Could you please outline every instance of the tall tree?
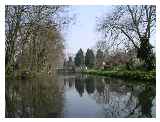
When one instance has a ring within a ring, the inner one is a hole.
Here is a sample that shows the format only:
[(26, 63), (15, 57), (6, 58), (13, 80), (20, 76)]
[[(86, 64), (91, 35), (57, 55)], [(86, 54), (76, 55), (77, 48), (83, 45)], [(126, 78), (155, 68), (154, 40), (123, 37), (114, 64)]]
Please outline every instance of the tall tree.
[[(14, 69), (14, 66), (20, 62), (23, 64), (31, 71), (34, 69), (38, 71), (42, 70), (46, 66), (51, 64), (55, 66), (56, 64), (55, 62), (62, 53), (58, 53), (63, 52), (62, 49), (64, 45), (63, 44), (63, 39), (61, 36), (61, 31), (64, 21), (66, 25), (68, 21), (67, 18), (64, 19), (65, 14), (63, 14), (64, 6), (43, 6), (21, 5), (8, 5), (10, 6), (5, 6), (5, 33), (6, 37), (5, 42), (5, 61), (6, 71), (8, 74), (10, 70), (12, 73)], [(59, 52), (54, 52), (57, 51)]]
[(68, 64), (69, 67), (73, 67), (74, 66), (74, 62), (72, 61), (72, 57), (69, 57)]
[(84, 57), (82, 49), (79, 49), (79, 50), (76, 55), (75, 58), (74, 63), (75, 61), (75, 65), (79, 67), (79, 66), (83, 66), (84, 64)]
[(90, 68), (93, 68), (95, 65), (95, 57), (93, 51), (91, 49), (87, 49), (87, 51), (85, 57), (85, 65)]
[(136, 5), (128, 6), (116, 6), (114, 12), (109, 15), (105, 16), (102, 20), (98, 25), (98, 30), (99, 30), (105, 33), (105, 37), (114, 42), (117, 41), (120, 43), (126, 41), (130, 41), (137, 50), (138, 55), (137, 57), (141, 59), (146, 64), (147, 64), (149, 69), (151, 68), (152, 70), (152, 63), (151, 63), (153, 58), (152, 55), (152, 47), (150, 43), (150, 38), (155, 31), (156, 15), (156, 6), (150, 5)]
[(96, 66), (97, 68), (101, 68), (103, 64), (104, 59), (104, 55), (102, 51), (99, 49), (97, 50), (96, 59)]

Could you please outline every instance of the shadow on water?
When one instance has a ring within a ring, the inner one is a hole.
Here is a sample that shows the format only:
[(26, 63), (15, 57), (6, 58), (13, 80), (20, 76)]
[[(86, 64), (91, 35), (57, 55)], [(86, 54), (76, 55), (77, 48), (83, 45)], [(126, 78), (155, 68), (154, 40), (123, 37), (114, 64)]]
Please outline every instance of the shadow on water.
[(62, 95), (59, 90), (55, 80), (46, 76), (42, 76), (40, 77), (27, 80), (11, 80), (7, 79), (6, 82), (5, 86), (6, 86), (5, 96), (6, 102), (6, 109), (5, 116), (8, 117), (60, 117), (61, 115), (61, 111), (62, 103), (61, 105), (62, 99)]

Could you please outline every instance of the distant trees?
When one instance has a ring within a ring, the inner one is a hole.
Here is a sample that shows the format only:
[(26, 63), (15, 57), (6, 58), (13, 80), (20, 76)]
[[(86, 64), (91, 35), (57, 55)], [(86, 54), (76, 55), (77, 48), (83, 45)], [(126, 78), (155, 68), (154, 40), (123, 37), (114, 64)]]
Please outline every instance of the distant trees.
[(79, 50), (76, 55), (75, 58), (74, 63), (75, 61), (75, 65), (79, 67), (84, 65), (84, 60), (85, 62), (84, 55), (82, 49), (79, 49)]
[(148, 69), (152, 69), (153, 67), (153, 62), (152, 60), (154, 59), (152, 49), (153, 48), (150, 43), (150, 38), (153, 33), (155, 33), (156, 13), (156, 6), (150, 5), (136, 5), (128, 6), (130, 5), (126, 6), (116, 6), (114, 12), (109, 15), (105, 16), (99, 23), (98, 26), (98, 30), (104, 33), (106, 39), (111, 40), (114, 44), (117, 40), (118, 45), (119, 44), (126, 41), (127, 41), (131, 42), (133, 46), (137, 49), (137, 57), (143, 61), (144, 61), (144, 64), (146, 64)]
[(93, 51), (91, 49), (87, 49), (87, 51), (85, 57), (85, 65), (90, 68), (93, 68), (95, 65), (95, 57)]
[(111, 64), (112, 62), (112, 65), (123, 65), (127, 63), (129, 59), (129, 57), (127, 53), (125, 51), (121, 50), (116, 50), (115, 52), (109, 55), (108, 60)]
[(68, 61), (69, 65), (73, 65), (72, 56), (71, 58), (70, 56)]
[[(135, 65), (140, 65), (140, 63), (137, 57), (137, 53), (136, 48), (135, 48), (129, 44), (127, 43), (126, 42), (123, 48), (123, 45), (120, 49), (119, 47), (115, 45), (113, 46), (111, 42), (110, 41), (106, 42), (102, 40), (101, 40), (97, 42), (95, 46), (96, 52), (96, 68), (101, 69), (114, 66), (121, 65), (132, 64), (133, 65), (128, 67), (130, 67), (137, 66)], [(131, 67), (130, 69), (132, 69)]]
[(82, 67), (86, 66), (90, 68), (93, 68), (95, 65), (95, 56), (92, 50), (91, 49), (87, 49), (87, 51), (85, 55), (85, 57), (82, 50), (83, 49), (79, 49), (79, 50), (76, 55), (74, 59), (75, 65), (78, 67)]
[[(116, 51), (109, 54), (105, 55), (105, 50), (104, 52), (100, 49), (99, 48), (96, 52), (96, 56), (94, 53), (92, 50), (93, 49), (87, 49), (86, 54), (85, 52), (85, 56), (83, 56), (82, 55), (82, 49), (80, 49), (76, 55), (75, 58), (74, 62), (77, 62), (78, 65), (75, 66), (80, 67), (85, 66), (89, 68), (93, 68), (104, 69), (105, 65), (109, 66), (108, 67), (120, 65), (124, 65), (128, 63), (131, 57), (132, 61), (134, 61), (135, 53), (135, 49), (130, 50), (127, 52), (123, 50), (119, 50), (117, 49)], [(80, 61), (78, 60), (82, 59), (82, 58), (83, 57), (84, 64), (83, 65), (81, 64), (80, 66)], [(82, 57), (81, 58), (76, 58), (78, 57)], [(81, 56), (79, 56), (80, 54)], [(66, 64), (65, 62), (64, 64)]]
[(96, 66), (97, 68), (101, 68), (103, 66), (104, 56), (103, 51), (100, 50), (102, 49), (98, 49), (96, 55)]
[(73, 59), (72, 61), (72, 57), (69, 57), (67, 61), (65, 58), (64, 63), (64, 65), (63, 66), (66, 71), (69, 70), (67, 71), (74, 72), (75, 70), (75, 65)]

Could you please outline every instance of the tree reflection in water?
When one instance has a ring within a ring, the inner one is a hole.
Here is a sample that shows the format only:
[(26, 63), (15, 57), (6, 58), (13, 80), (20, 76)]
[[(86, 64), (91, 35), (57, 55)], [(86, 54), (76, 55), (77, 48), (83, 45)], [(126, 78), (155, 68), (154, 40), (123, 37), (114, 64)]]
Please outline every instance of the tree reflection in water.
[[(143, 83), (138, 84), (129, 82), (124, 82), (123, 80), (96, 76), (81, 75), (63, 76), (65, 75), (59, 76), (58, 75), (55, 79), (42, 75), (36, 78), (28, 80), (7, 80), (5, 84), (6, 89), (5, 93), (6, 101), (6, 111), (5, 113), (6, 117), (73, 117), (77, 116), (84, 117), (129, 117), (153, 117), (153, 110), (155, 113), (155, 104), (153, 105), (155, 98), (155, 85), (149, 84), (141, 84)], [(70, 95), (67, 98), (66, 95)], [(68, 113), (62, 113), (66, 111)], [(70, 100), (65, 100), (68, 98)]]
[(94, 78), (90, 77), (87, 77), (85, 80), (85, 84), (87, 93), (90, 94), (94, 93), (95, 89), (95, 85)]
[(82, 96), (84, 92), (84, 80), (79, 77), (76, 77), (75, 80), (75, 87), (80, 96), (82, 97)]
[(138, 97), (139, 99), (139, 104), (141, 107), (142, 116), (145, 117), (152, 117), (151, 109), (152, 107), (152, 102), (155, 96), (155, 92), (153, 87), (152, 86), (148, 86), (146, 85), (144, 90), (140, 93)]
[(100, 96), (103, 95), (105, 86), (104, 80), (102, 78), (98, 77), (97, 76), (96, 81), (99, 81), (97, 82), (96, 83), (96, 89)]
[(6, 96), (5, 94), (6, 100), (6, 117), (59, 117), (62, 104), (61, 105), (62, 99), (62, 95), (58, 88), (58, 86), (54, 80), (53, 78), (49, 78), (48, 76), (42, 76), (40, 77), (28, 80), (10, 80), (6, 81)]
[[(139, 84), (125, 82), (121, 80), (117, 79), (100, 77), (91, 76), (87, 76), (86, 75), (82, 76), (76, 76), (74, 80), (71, 81), (75, 82), (75, 87), (74, 87), (81, 97), (83, 97), (83, 94), (85, 94), (92, 99), (92, 98), (96, 101), (97, 105), (101, 105), (103, 110), (104, 117), (152, 117), (151, 111), (152, 107), (153, 107), (152, 102), (155, 97), (155, 86), (151, 85)], [(81, 106), (81, 105), (77, 103), (77, 105)], [(64, 81), (69, 81), (69, 79), (67, 80)]]

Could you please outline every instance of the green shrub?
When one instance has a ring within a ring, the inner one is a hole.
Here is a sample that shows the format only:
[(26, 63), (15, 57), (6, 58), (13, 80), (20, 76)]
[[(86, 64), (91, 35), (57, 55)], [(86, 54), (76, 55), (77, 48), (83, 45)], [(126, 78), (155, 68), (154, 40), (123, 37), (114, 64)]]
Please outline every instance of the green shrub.
[(126, 70), (116, 71), (112, 70), (108, 71), (96, 70), (87, 70), (86, 72), (82, 72), (84, 73), (96, 75), (100, 75), (110, 77), (126, 78), (129, 79), (141, 80), (146, 81), (155, 81), (156, 77), (156, 73), (153, 69), (153, 71), (149, 71), (149, 72), (137, 70), (131, 71)]

